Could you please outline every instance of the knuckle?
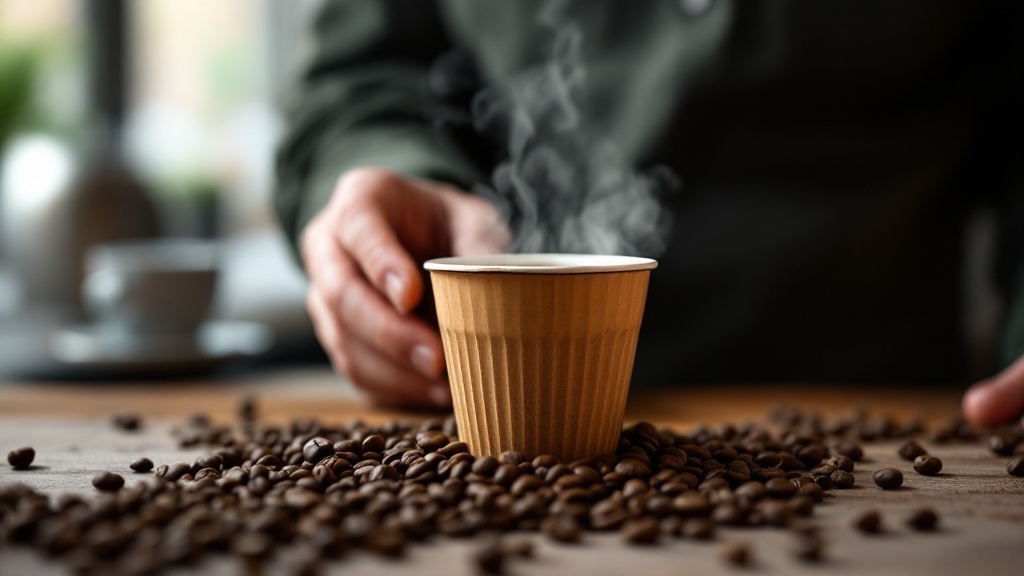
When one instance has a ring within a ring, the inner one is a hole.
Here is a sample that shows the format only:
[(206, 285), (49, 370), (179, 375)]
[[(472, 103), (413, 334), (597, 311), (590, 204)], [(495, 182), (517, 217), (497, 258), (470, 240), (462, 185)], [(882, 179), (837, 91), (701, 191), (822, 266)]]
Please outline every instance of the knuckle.
[(372, 271), (380, 261), (381, 262), (386, 255), (388, 247), (380, 230), (377, 230), (374, 221), (369, 218), (354, 217), (340, 230), (342, 244), (348, 248), (348, 252), (365, 267)]
[(387, 170), (376, 167), (360, 167), (349, 170), (340, 177), (337, 186), (340, 195), (346, 199), (350, 199), (370, 195), (394, 185), (398, 181), (398, 176)]
[(343, 290), (339, 289), (336, 287), (325, 287), (323, 297), (328, 311), (335, 313), (340, 310), (343, 303)]
[(302, 231), (300, 239), (300, 251), (302, 255), (304, 263), (308, 266), (316, 251), (317, 244), (322, 241), (322, 232), (321, 217), (318, 215), (313, 218)]
[(338, 306), (338, 310), (345, 323), (351, 323), (358, 318), (361, 307), (365, 297), (363, 293), (363, 284), (360, 283), (354, 282), (347, 282), (337, 290)]
[(404, 332), (400, 327), (401, 322), (398, 318), (388, 315), (379, 320), (373, 331), (372, 337), (376, 347), (392, 356), (400, 356), (402, 351), (402, 336)]

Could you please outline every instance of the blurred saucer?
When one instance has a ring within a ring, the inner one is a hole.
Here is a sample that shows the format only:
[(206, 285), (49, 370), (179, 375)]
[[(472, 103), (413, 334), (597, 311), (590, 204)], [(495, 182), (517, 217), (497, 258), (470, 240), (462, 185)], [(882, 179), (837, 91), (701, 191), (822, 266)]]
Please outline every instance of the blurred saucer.
[(273, 342), (272, 331), (262, 324), (250, 322), (226, 321), (206, 321), (196, 332), (180, 333), (131, 333), (113, 326), (98, 324), (90, 324), (61, 328), (53, 333), (49, 347), (54, 358), (66, 366), (94, 373), (152, 373), (166, 371), (202, 371), (233, 361), (257, 356), (269, 350)]

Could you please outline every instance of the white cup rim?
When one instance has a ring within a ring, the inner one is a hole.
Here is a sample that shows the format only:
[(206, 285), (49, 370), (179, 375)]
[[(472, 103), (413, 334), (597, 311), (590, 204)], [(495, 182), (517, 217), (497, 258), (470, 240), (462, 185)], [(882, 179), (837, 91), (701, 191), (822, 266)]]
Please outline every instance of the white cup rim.
[(507, 254), (440, 258), (430, 260), (424, 263), (424, 269), (431, 271), (483, 273), (569, 274), (615, 272), (650, 270), (657, 267), (657, 261), (649, 258), (627, 256), (551, 253), (528, 253), (524, 254)]

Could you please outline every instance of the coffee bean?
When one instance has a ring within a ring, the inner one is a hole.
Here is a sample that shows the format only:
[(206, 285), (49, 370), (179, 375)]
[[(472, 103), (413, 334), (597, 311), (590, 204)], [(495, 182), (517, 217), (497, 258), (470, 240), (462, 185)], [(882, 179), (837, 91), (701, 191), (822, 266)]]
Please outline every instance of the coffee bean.
[(244, 558), (256, 560), (261, 560), (267, 558), (271, 553), (273, 549), (273, 542), (265, 533), (253, 531), (239, 534), (233, 538), (231, 546), (234, 553)]
[(125, 482), (123, 477), (117, 474), (110, 472), (102, 472), (93, 477), (92, 481), (92, 485), (98, 490), (106, 492), (115, 492), (119, 490), (123, 487)]
[(534, 553), (534, 545), (530, 540), (522, 539), (518, 539), (506, 544), (505, 547), (507, 554), (521, 558), (532, 558)]
[(735, 495), (744, 497), (753, 502), (755, 502), (761, 499), (767, 495), (767, 491), (763, 483), (756, 481), (749, 481), (738, 486), (735, 490)]
[(1007, 471), (1011, 476), (1024, 477), (1024, 457), (1018, 457), (1009, 461), (1006, 466)]
[(913, 461), (920, 456), (927, 455), (927, 451), (919, 444), (912, 440), (907, 440), (898, 450), (898, 455), (903, 459), (909, 461)]
[(500, 464), (512, 464), (516, 466), (526, 462), (526, 457), (521, 453), (517, 451), (507, 451), (500, 454), (499, 453), (498, 460)]
[(882, 528), (882, 521), (880, 512), (875, 509), (871, 508), (860, 511), (853, 519), (853, 526), (860, 532), (868, 534), (876, 534), (881, 532)]
[(916, 530), (926, 532), (936, 530), (939, 518), (935, 511), (929, 508), (919, 508), (913, 512), (907, 519), (907, 525)]
[(936, 457), (928, 455), (922, 455), (917, 457), (914, 461), (913, 467), (919, 474), (927, 476), (933, 476), (937, 474), (941, 471), (943, 465), (941, 460)]
[(369, 532), (364, 539), (364, 546), (368, 549), (386, 557), (395, 558), (403, 556), (409, 540), (401, 529), (385, 526)]
[(814, 503), (819, 503), (823, 501), (824, 497), (824, 489), (812, 479), (811, 481), (800, 483), (797, 496), (806, 496)]
[(805, 562), (813, 563), (822, 562), (824, 554), (824, 540), (818, 535), (801, 535), (796, 537), (793, 549), (794, 555), (799, 559)]
[(794, 514), (792, 509), (785, 503), (775, 500), (764, 500), (760, 506), (760, 511), (763, 516), (764, 522), (772, 526), (781, 527), (787, 527), (792, 520)]
[(1002, 456), (1008, 456), (1013, 455), (1019, 443), (1017, 436), (1008, 432), (1004, 432), (998, 431), (990, 436), (988, 443), (989, 448), (994, 454)]
[(254, 398), (250, 396), (244, 396), (239, 402), (237, 409), (237, 413), (240, 419), (244, 422), (252, 422), (256, 420), (256, 402)]
[(852, 442), (842, 442), (833, 446), (832, 450), (834, 454), (845, 456), (856, 462), (861, 461), (865, 455), (862, 448), (859, 444)]
[(845, 489), (852, 488), (855, 482), (855, 478), (853, 474), (842, 470), (836, 470), (831, 475), (832, 487), (838, 489)]
[(500, 576), (505, 573), (504, 569), (507, 553), (498, 540), (493, 540), (476, 549), (473, 555), (473, 558), (479, 573), (489, 575)]
[(449, 444), (450, 440), (448, 435), (434, 431), (417, 433), (416, 440), (417, 444), (423, 451), (428, 453), (436, 451)]
[(886, 490), (898, 489), (903, 484), (903, 474), (898, 469), (887, 467), (878, 470), (874, 472), (873, 477), (874, 482), (880, 487)]
[(699, 492), (691, 491), (678, 496), (672, 501), (673, 508), (676, 512), (684, 516), (697, 516), (705, 514), (711, 510), (711, 503), (705, 495)]
[(468, 446), (465, 442), (457, 441), (456, 442), (452, 442), (437, 450), (437, 452), (450, 459), (456, 455), (464, 453), (468, 454), (469, 450)]
[(825, 456), (825, 451), (823, 447), (816, 444), (811, 444), (798, 450), (795, 456), (804, 466), (811, 467), (815, 466), (823, 460)]
[(567, 515), (559, 515), (555, 516), (550, 516), (543, 520), (541, 524), (541, 529), (544, 534), (557, 541), (564, 543), (574, 543), (579, 542), (581, 535), (581, 530), (576, 520)]
[[(191, 468), (188, 464), (182, 463), (176, 463), (167, 468), (162, 476), (165, 480), (172, 481), (177, 481), (190, 472)], [(159, 473), (159, 468), (158, 469), (158, 475)], [(163, 466), (159, 467), (163, 468)]]
[(315, 465), (324, 459), (335, 454), (334, 443), (326, 438), (320, 437), (316, 437), (307, 441), (304, 445), (302, 451), (305, 461)]
[(189, 415), (187, 419), (188, 423), (193, 426), (206, 428), (210, 425), (210, 420), (208, 416), (204, 413), (200, 412), (196, 412)]
[(711, 518), (717, 525), (724, 526), (743, 526), (746, 522), (747, 514), (745, 509), (735, 504), (725, 502), (714, 507), (711, 514)]
[(635, 459), (628, 458), (620, 461), (615, 466), (614, 471), (625, 479), (637, 478), (644, 479), (649, 478), (651, 474), (650, 468), (640, 461)]
[(24, 447), (10, 451), (7, 456), (7, 460), (10, 466), (16, 470), (27, 470), (31, 465), (35, 457), (35, 450), (31, 447)]
[(497, 459), (491, 456), (484, 456), (475, 460), (472, 465), (472, 471), (476, 474), (487, 477), (493, 476), (499, 467), (499, 463)]
[(854, 460), (847, 456), (840, 454), (835, 454), (826, 462), (835, 469), (842, 470), (846, 472), (853, 472), (855, 467)]
[(652, 544), (657, 543), (660, 533), (660, 524), (658, 519), (653, 516), (644, 516), (644, 517), (628, 520), (623, 526), (621, 530), (623, 538), (627, 543), (634, 544)]
[(150, 459), (146, 458), (140, 458), (135, 460), (129, 464), (129, 468), (135, 472), (140, 473), (150, 472), (154, 468), (154, 463)]
[[(797, 515), (802, 516), (809, 516), (813, 514), (815, 500), (809, 494), (800, 493), (791, 498), (787, 503), (788, 507)], [(820, 491), (816, 484), (808, 484), (812, 486)]]
[(681, 532), (683, 536), (694, 539), (703, 540), (713, 539), (715, 532), (715, 525), (711, 520), (704, 518), (687, 518), (683, 523)]
[(113, 426), (118, 429), (124, 431), (136, 431), (140, 428), (141, 420), (137, 414), (133, 413), (122, 413), (114, 415), (112, 419)]
[(745, 542), (731, 541), (723, 545), (720, 553), (723, 560), (730, 565), (743, 567), (748, 566), (752, 563), (752, 553), (749, 545)]
[(798, 488), (794, 483), (787, 479), (783, 478), (774, 478), (765, 483), (766, 494), (770, 497), (784, 499), (789, 498), (797, 493)]

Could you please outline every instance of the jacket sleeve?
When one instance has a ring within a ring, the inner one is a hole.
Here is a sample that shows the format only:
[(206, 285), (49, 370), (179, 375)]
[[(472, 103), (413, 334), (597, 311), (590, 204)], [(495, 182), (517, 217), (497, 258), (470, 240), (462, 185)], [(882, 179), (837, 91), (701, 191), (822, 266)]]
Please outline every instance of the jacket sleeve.
[(351, 168), (373, 165), (387, 168), (412, 176), (442, 180), (466, 187), (479, 178), (477, 169), (457, 148), (440, 141), (442, 132), (433, 128), (437, 118), (444, 116), (445, 103), (428, 89), (432, 62), (451, 48), (435, 3), (425, 0), (327, 0), (316, 18), (313, 31), (314, 51), (286, 108), (287, 131), (276, 155), (277, 180), (274, 201), (278, 218), (288, 236), (294, 243), (307, 222), (326, 204), (339, 176)]

